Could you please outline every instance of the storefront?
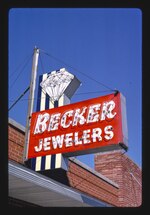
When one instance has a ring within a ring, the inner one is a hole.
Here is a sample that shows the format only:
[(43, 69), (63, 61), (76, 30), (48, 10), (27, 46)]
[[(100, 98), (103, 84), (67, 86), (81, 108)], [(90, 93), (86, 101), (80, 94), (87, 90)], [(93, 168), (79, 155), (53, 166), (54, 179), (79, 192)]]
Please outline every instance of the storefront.
[[(25, 132), (25, 128), (14, 120), (9, 119), (9, 192), (9, 206), (26, 207), (78, 207), (122, 207), (127, 206), (135, 207), (141, 205), (141, 185), (137, 182), (141, 182), (141, 169), (130, 159), (118, 151), (107, 152), (95, 154), (95, 170), (89, 167), (75, 158), (69, 158), (69, 167), (67, 171), (58, 168), (57, 170), (48, 170), (46, 174), (41, 171), (37, 172), (29, 168), (23, 162), (23, 152)], [(126, 168), (133, 167), (135, 180), (125, 168), (122, 161), (126, 164)], [(127, 164), (123, 159), (128, 160)], [(107, 163), (111, 158), (111, 163)]]

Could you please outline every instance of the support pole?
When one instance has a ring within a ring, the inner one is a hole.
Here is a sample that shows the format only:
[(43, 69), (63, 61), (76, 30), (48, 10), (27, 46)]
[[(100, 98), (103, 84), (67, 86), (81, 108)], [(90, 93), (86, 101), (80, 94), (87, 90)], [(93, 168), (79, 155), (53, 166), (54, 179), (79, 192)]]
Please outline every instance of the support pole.
[(20, 97), (19, 95), (19, 97), (11, 106), (8, 110), (9, 111), (16, 105), (14, 104), (18, 104), (17, 103), (26, 93), (30, 88), (29, 86), (21, 95)]
[(31, 116), (33, 111), (34, 103), (34, 96), (36, 84), (37, 68), (38, 64), (39, 50), (39, 49), (35, 47), (34, 50), (33, 60), (32, 67), (31, 79), (30, 84), (30, 88), (28, 104), (28, 110), (26, 124), (25, 137), (24, 152), (23, 161), (26, 161), (27, 159), (28, 152), (29, 136), (30, 126)]

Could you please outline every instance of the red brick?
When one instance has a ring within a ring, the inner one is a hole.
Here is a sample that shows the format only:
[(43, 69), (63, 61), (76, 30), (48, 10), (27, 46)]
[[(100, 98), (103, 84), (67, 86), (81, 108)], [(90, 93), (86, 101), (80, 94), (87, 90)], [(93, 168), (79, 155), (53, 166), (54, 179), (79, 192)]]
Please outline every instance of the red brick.
[[(141, 169), (130, 159), (124, 153), (123, 155), (121, 151), (113, 151), (115, 152), (104, 153), (100, 153), (96, 155), (95, 156), (95, 170), (101, 173), (118, 184), (119, 186), (119, 193), (118, 191), (119, 197), (119, 206), (124, 207), (137, 207), (141, 205), (141, 196), (142, 194), (141, 189), (142, 191), (141, 182)], [(131, 170), (132, 170), (132, 172), (133, 176), (130, 174)]]
[[(69, 179), (70, 186), (91, 196), (117, 207), (138, 207), (141, 203), (141, 187), (138, 183), (138, 181), (141, 185), (141, 169), (130, 159), (126, 155), (122, 155), (120, 151), (115, 151), (108, 153), (96, 154), (94, 159), (95, 163), (95, 170), (118, 184), (119, 188), (114, 186), (107, 181), (97, 176), (91, 172), (74, 162), (69, 159), (69, 169), (67, 173), (68, 181)], [(9, 159), (14, 160), (19, 163), (23, 164), (24, 141), (25, 133), (19, 129), (15, 128), (9, 124), (8, 130), (9, 134), (9, 143), (8, 147), (9, 151), (8, 150)], [(132, 174), (133, 172), (134, 177), (130, 174), (129, 169), (132, 169)], [(133, 178), (136, 177), (137, 181)]]

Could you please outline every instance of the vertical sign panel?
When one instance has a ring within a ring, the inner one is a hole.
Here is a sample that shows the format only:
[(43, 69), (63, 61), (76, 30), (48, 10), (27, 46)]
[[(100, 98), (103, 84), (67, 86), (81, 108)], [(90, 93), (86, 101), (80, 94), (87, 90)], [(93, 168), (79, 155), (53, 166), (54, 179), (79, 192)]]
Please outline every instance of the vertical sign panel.
[[(60, 153), (55, 155), (38, 156), (31, 159), (31, 168), (36, 171), (40, 171), (52, 169), (58, 168), (67, 169), (67, 158), (66, 158)], [(45, 74), (39, 76), (39, 82), (38, 87), (39, 85), (38, 91), (37, 106), (36, 111), (41, 111), (54, 108), (55, 107), (61, 106), (65, 104), (69, 104), (70, 102), (70, 100), (64, 95), (60, 98), (58, 102), (53, 103), (48, 95), (42, 89), (40, 85), (40, 83), (46, 79), (48, 74), (49, 73), (45, 73)]]

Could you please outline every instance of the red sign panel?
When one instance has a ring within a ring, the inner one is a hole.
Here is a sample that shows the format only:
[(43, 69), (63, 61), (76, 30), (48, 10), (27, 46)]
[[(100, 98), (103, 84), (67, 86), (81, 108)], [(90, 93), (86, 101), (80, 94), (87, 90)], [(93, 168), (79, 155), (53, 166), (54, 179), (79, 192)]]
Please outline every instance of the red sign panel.
[(124, 105), (122, 101), (122, 94), (118, 93), (119, 94), (111, 94), (67, 105), (55, 108), (33, 113), (31, 120), (30, 137), (28, 151), (28, 158), (31, 158), (39, 156), (43, 156), (60, 153), (70, 156), (92, 153), (120, 148), (122, 145), (126, 145), (126, 131), (124, 131), (126, 128), (126, 117), (124, 117), (123, 107)]

